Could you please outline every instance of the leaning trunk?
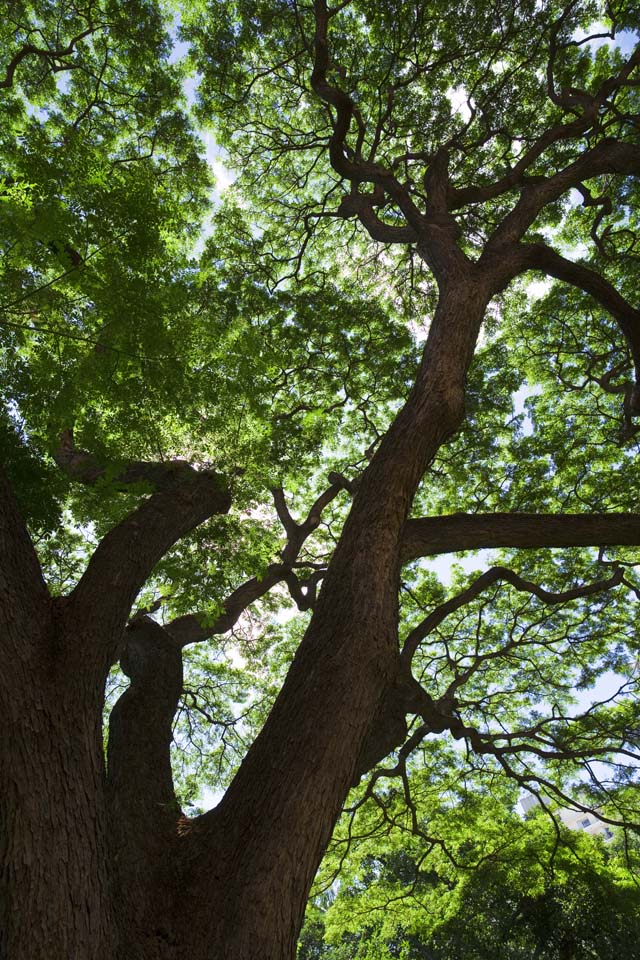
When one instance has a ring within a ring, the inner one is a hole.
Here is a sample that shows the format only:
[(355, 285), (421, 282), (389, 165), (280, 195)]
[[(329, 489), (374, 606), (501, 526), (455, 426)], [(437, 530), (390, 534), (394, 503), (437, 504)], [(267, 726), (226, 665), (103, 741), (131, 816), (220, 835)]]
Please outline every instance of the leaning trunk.
[(433, 322), (417, 383), (408, 401), (389, 430), (362, 479), (310, 625), (267, 722), (218, 808), (192, 823), (186, 841), (190, 880), (182, 896), (182, 932), (190, 960), (224, 956), (235, 960), (292, 959), (310, 886), (354, 777), (359, 753), (382, 700), (398, 671), (397, 606), (401, 530), (422, 473), (446, 437), (457, 429), (463, 416), (464, 382), (489, 294), (468, 280), (444, 295)]

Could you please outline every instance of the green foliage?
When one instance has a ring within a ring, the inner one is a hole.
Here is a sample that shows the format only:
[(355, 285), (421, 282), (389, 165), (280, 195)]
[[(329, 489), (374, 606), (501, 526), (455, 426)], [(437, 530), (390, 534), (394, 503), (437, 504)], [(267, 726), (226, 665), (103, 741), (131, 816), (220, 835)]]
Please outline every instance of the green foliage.
[[(405, 960), (472, 960), (521, 960), (534, 956), (549, 960), (636, 956), (640, 892), (629, 862), (615, 841), (608, 844), (587, 834), (554, 827), (542, 811), (524, 821), (510, 811), (508, 797), (501, 793), (470, 796), (460, 789), (437, 803), (434, 791), (419, 809), (434, 848), (426, 857), (427, 846), (410, 837), (395, 843), (362, 828), (340, 868), (340, 880), (310, 903), (298, 951), (299, 960), (396, 957)], [(335, 867), (335, 860), (329, 857), (325, 869)], [(631, 854), (637, 868), (636, 851)]]
[[(174, 547), (157, 566), (137, 602), (165, 620), (195, 612), (204, 626), (214, 624), (234, 590), (280, 561), (286, 538), (269, 491), (282, 485), (296, 520), (302, 519), (335, 470), (356, 481), (410, 390), (438, 295), (434, 279), (412, 245), (373, 243), (361, 224), (338, 213), (355, 194), (329, 163), (334, 114), (312, 91), (314, 8), (281, 0), (201, 0), (193, 2), (13, 2), (0, 27), (0, 278), (0, 453), (32, 531), (52, 591), (69, 593), (99, 539), (149, 491), (116, 491), (113, 479), (128, 460), (185, 460), (222, 471), (233, 489), (233, 510), (204, 524)], [(637, 936), (636, 859), (581, 835), (556, 834), (540, 819), (522, 823), (512, 812), (519, 786), (539, 788), (547, 805), (578, 797), (617, 822), (639, 820), (636, 794), (638, 728), (637, 550), (501, 550), (492, 560), (557, 593), (610, 576), (612, 561), (625, 564), (625, 580), (610, 590), (552, 605), (503, 581), (462, 604), (427, 636), (413, 659), (414, 677), (456, 714), (457, 733), (425, 736), (411, 752), (395, 751), (354, 794), (322, 876), (328, 889), (311, 910), (301, 958), (574, 958), (627, 955)], [(539, 136), (576, 116), (549, 93), (548, 58), (555, 42), (554, 90), (593, 92), (624, 60), (617, 45), (576, 39), (617, 26), (637, 35), (640, 12), (634, 3), (447, 2), (419, 4), (354, 0), (333, 11), (328, 82), (339, 84), (355, 104), (344, 156), (402, 171), (408, 197), (425, 207), (428, 169), (447, 152), (452, 191), (485, 185), (512, 172)], [(638, 511), (638, 433), (624, 405), (633, 365), (616, 322), (582, 292), (550, 282), (537, 298), (527, 277), (514, 283), (491, 305), (468, 381), (465, 422), (432, 461), (413, 503), (414, 514)], [(307, 622), (281, 586), (245, 612), (233, 632), (186, 651), (185, 689), (175, 724), (174, 767), (180, 799), (196, 805), (201, 789), (223, 790), (267, 716)], [(632, 303), (638, 288), (638, 184), (630, 177), (608, 173), (548, 204), (523, 239), (553, 241), (557, 249), (601, 272)], [(578, 138), (553, 137), (526, 173), (532, 184), (563, 168), (599, 142), (637, 143), (638, 85), (622, 86)], [(482, 556), (405, 567), (400, 600), (400, 642), (440, 604), (467, 589), (488, 560)], [(455, 208), (460, 247), (474, 261), (516, 197), (509, 191)], [(351, 500), (345, 488), (326, 510), (298, 557), (300, 577), (327, 566)], [(53, 462), (61, 434), (73, 427), (76, 444), (108, 466), (106, 479), (90, 489), (71, 484)], [(202, 135), (212, 135), (237, 180), (217, 197)], [(405, 222), (387, 195), (375, 212), (388, 228)], [(603, 195), (611, 207), (582, 201)], [(181, 61), (176, 38), (190, 47)], [(410, 736), (421, 721), (410, 714)]]

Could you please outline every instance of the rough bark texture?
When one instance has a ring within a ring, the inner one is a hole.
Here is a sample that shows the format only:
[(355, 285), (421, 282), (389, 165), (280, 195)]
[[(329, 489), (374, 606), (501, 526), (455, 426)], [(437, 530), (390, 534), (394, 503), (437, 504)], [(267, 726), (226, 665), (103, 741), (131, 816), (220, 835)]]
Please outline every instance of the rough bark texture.
[[(4, 960), (51, 960), (52, 956), (82, 960), (110, 960), (167, 955), (163, 927), (158, 923), (177, 822), (168, 758), (172, 719), (181, 687), (181, 655), (167, 634), (148, 621), (136, 622), (125, 638), (123, 633), (136, 592), (169, 545), (212, 513), (227, 511), (230, 499), (217, 477), (189, 475), (150, 498), (105, 537), (75, 591), (68, 598), (50, 598), (38, 562), (6, 477), (0, 470), (0, 641), (3, 659), (0, 674), (0, 853), (2, 898), (0, 902), (0, 957)], [(116, 746), (107, 789), (102, 742), (102, 714), (106, 673), (117, 651), (122, 654), (133, 684), (115, 712), (112, 741)], [(144, 939), (150, 930), (165, 952), (148, 951)]]
[[(78, 589), (68, 598), (50, 599), (8, 483), (2, 479), (0, 593), (3, 657), (0, 685), (3, 737), (0, 751), (2, 898), (0, 905), (0, 957), (4, 960), (42, 960), (57, 956), (90, 960), (292, 960), (309, 888), (346, 794), (354, 779), (403, 740), (407, 710), (430, 716), (432, 729), (444, 729), (440, 708), (402, 679), (397, 634), (397, 595), (400, 564), (413, 557), (446, 551), (505, 545), (532, 547), (639, 542), (639, 516), (568, 517), (455, 515), (406, 521), (415, 489), (430, 459), (463, 417), (464, 378), (489, 292), (470, 272), (451, 287), (445, 285), (413, 393), (384, 439), (355, 492), (353, 506), (321, 592), (315, 614), (268, 721), (218, 808), (194, 820), (185, 820), (175, 800), (170, 767), (171, 724), (182, 686), (181, 630), (163, 628), (145, 616), (124, 627), (135, 590), (167, 542), (229, 502), (218, 483), (192, 476), (152, 496), (103, 541)], [(111, 712), (107, 774), (104, 769), (100, 722), (106, 667), (116, 652), (132, 683)], [(281, 503), (291, 556), (316, 514), (296, 526)], [(339, 491), (335, 484), (314, 509)], [(100, 576), (105, 576), (108, 593), (100, 592)], [(242, 587), (253, 598), (258, 584)]]
[[(72, 671), (66, 674), (54, 663), (32, 660), (5, 672), (2, 693), (3, 738), (0, 767), (2, 781), (1, 848), (3, 900), (0, 909), (0, 956), (7, 960), (49, 960), (53, 956), (113, 960), (116, 948), (109, 883), (104, 808), (104, 782), (101, 758), (101, 697), (94, 685)], [(55, 627), (51, 624), (50, 641), (55, 642)]]
[(123, 953), (132, 959), (149, 960), (171, 956), (172, 939), (170, 917), (177, 875), (176, 848), (181, 811), (174, 795), (170, 758), (173, 719), (182, 689), (182, 664), (180, 650), (165, 630), (145, 616), (133, 622), (127, 631), (126, 645), (120, 664), (132, 682), (112, 710), (109, 727), (107, 791), (110, 846), (110, 854), (117, 867), (114, 873), (114, 894)]
[[(416, 692), (403, 679), (397, 632), (397, 599), (400, 564), (419, 555), (500, 545), (551, 546), (639, 542), (639, 517), (450, 516), (406, 521), (416, 487), (439, 446), (458, 428), (464, 413), (464, 381), (491, 289), (470, 263), (461, 264), (448, 233), (435, 226), (424, 252), (441, 276), (441, 295), (414, 388), (355, 490), (352, 508), (320, 593), (313, 618), (269, 718), (218, 808), (190, 822), (183, 817), (174, 797), (170, 765), (171, 726), (182, 685), (181, 645), (199, 637), (197, 623), (175, 624), (166, 629), (143, 616), (124, 629), (135, 594), (156, 561), (174, 540), (213, 513), (227, 510), (230, 498), (217, 478), (182, 470), (104, 538), (70, 598), (52, 600), (46, 591), (33, 549), (5, 481), (1, 508), (3, 660), (0, 688), (4, 736), (1, 749), (3, 901), (0, 908), (2, 960), (38, 960), (55, 956), (104, 960), (291, 960), (312, 880), (351, 783), (404, 737), (406, 711), (417, 710), (442, 729), (436, 704), (414, 703)], [(286, 576), (300, 543), (317, 522), (316, 514), (341, 488), (336, 482), (313, 508), (304, 524), (294, 524), (279, 493), (275, 500), (288, 536), (282, 564), (273, 567), (273, 583)], [(114, 707), (110, 723), (107, 776), (104, 769), (100, 725), (105, 673), (117, 655), (132, 684)], [(242, 598), (262, 595), (262, 584), (252, 580), (231, 597), (224, 616), (234, 621)]]
[(409, 519), (405, 525), (402, 547), (402, 560), (406, 562), (420, 557), (458, 551), (503, 547), (537, 548), (554, 547), (634, 545), (640, 540), (640, 514), (575, 514), (553, 515), (531, 514), (453, 514), (455, 515)]
[(0, 713), (2, 733), (0, 744), (0, 956), (5, 960), (50, 960), (52, 955), (113, 960), (114, 948), (111, 901), (108, 888), (101, 739), (102, 688), (85, 669), (79, 648), (91, 624), (74, 622), (73, 636), (69, 636), (66, 600), (50, 600), (36, 558), (6, 478), (0, 471), (0, 637), (2, 644), (2, 667), (0, 671)]
[[(489, 293), (472, 278), (460, 279), (442, 295), (415, 388), (363, 476), (313, 618), (270, 717), (219, 807), (190, 823), (182, 819), (173, 794), (169, 761), (171, 722), (181, 688), (180, 642), (146, 617), (136, 621), (123, 633), (126, 616), (140, 583), (168, 542), (228, 502), (216, 483), (192, 477), (153, 496), (103, 540), (77, 590), (67, 600), (49, 601), (29, 541), (14, 508), (4, 510), (6, 539), (26, 571), (8, 586), (26, 617), (33, 640), (25, 657), (24, 624), (10, 642), (18, 653), (4, 689), (4, 712), (15, 732), (4, 744), (5, 824), (8, 899), (4, 905), (5, 931), (5, 953), (12, 958), (52, 956), (122, 958), (292, 958), (309, 887), (355, 773), (371, 724), (398, 672), (397, 593), (403, 528), (417, 482), (442, 441), (457, 428), (463, 415), (464, 378)], [(114, 709), (110, 724), (108, 778), (104, 774), (100, 736), (100, 709), (106, 669), (117, 651), (132, 683)], [(39, 794), (33, 783), (47, 783)]]

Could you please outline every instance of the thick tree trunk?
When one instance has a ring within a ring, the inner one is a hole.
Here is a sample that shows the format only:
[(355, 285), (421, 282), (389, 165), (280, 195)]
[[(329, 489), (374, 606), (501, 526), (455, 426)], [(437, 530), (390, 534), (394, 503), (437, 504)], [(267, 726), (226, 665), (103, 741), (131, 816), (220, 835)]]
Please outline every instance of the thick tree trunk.
[[(406, 527), (406, 515), (425, 467), (463, 417), (464, 380), (490, 291), (467, 275), (445, 289), (432, 326), (415, 387), (362, 478), (311, 623), (270, 716), (219, 807), (192, 822), (183, 817), (174, 798), (170, 767), (171, 725), (182, 684), (180, 648), (172, 634), (146, 618), (136, 619), (121, 639), (128, 608), (146, 570), (177, 535), (228, 502), (209, 481), (191, 478), (176, 499), (168, 489), (150, 500), (104, 539), (77, 591), (69, 598), (52, 600), (46, 591), (32, 547), (0, 475), (0, 622), (3, 659), (0, 674), (0, 852), (2, 891), (0, 906), (0, 960), (293, 960), (309, 888), (388, 692), (398, 680), (397, 595), (403, 541), (427, 539), (437, 551), (442, 531), (425, 520)], [(521, 518), (490, 532), (496, 542), (519, 542), (533, 524), (543, 544), (620, 536), (599, 522), (577, 532), (551, 529), (536, 518)], [(132, 684), (114, 707), (110, 725), (108, 775), (104, 770), (101, 724), (104, 683), (109, 660), (118, 649)], [(488, 536), (476, 518), (457, 518), (445, 522), (465, 526), (463, 542)], [(104, 617), (100, 582), (120, 593)], [(131, 558), (130, 578), (115, 561)]]
[[(160, 898), (177, 836), (178, 812), (174, 806), (158, 806), (158, 788), (172, 794), (168, 758), (171, 723), (181, 685), (181, 656), (163, 630), (154, 650), (144, 649), (149, 629), (132, 630), (129, 647), (132, 682), (151, 695), (137, 719), (138, 695), (124, 696), (113, 728), (118, 745), (118, 715), (147, 724), (124, 744), (110, 780), (106, 783), (102, 734), (102, 715), (106, 674), (115, 653), (123, 651), (123, 631), (134, 597), (154, 564), (177, 538), (214, 513), (228, 510), (229, 497), (214, 476), (191, 474), (151, 497), (103, 539), (77, 589), (67, 598), (50, 598), (37, 559), (8, 482), (0, 468), (0, 942), (0, 960), (146, 960), (176, 956), (156, 918), (167, 897)], [(161, 692), (145, 666), (151, 663), (164, 674)], [(160, 946), (153, 952), (144, 941), (149, 927)], [(157, 771), (158, 751), (167, 764)], [(117, 777), (128, 766), (128, 783)], [(137, 765), (130, 754), (137, 745)], [(158, 738), (165, 746), (153, 752)], [(146, 805), (139, 804), (146, 789)]]
[[(33, 631), (40, 643), (31, 645), (28, 634), (15, 638), (23, 651), (38, 650), (39, 656), (22, 655), (3, 663), (1, 691), (2, 741), (0, 748), (0, 857), (3, 898), (0, 907), (0, 955), (3, 960), (49, 960), (53, 957), (110, 960), (115, 956), (115, 940), (109, 883), (101, 736), (102, 691), (91, 677), (83, 676), (82, 666), (72, 671), (58, 651), (66, 645), (57, 623), (56, 605), (52, 603), (53, 615), (45, 621), (34, 616)], [(81, 624), (73, 641), (82, 644)]]
[(72, 639), (66, 631), (66, 601), (52, 601), (47, 592), (34, 551), (16, 505), (10, 485), (0, 470), (0, 763), (0, 957), (4, 960), (49, 960), (53, 957), (113, 959), (115, 947), (106, 867), (101, 740), (102, 689), (85, 669), (82, 647), (84, 623), (77, 623)]
[[(100, 714), (108, 657), (100, 652), (118, 650), (122, 613), (100, 616), (101, 597), (94, 588), (107, 574), (123, 611), (136, 591), (107, 560), (116, 543), (139, 543), (144, 518), (150, 514), (155, 540), (144, 540), (149, 564), (163, 547), (162, 523), (168, 532), (185, 524), (163, 505), (171, 493), (158, 494), (109, 537), (78, 591), (67, 601), (50, 602), (34, 568), (30, 574), (39, 601), (8, 643), (15, 656), (2, 680), (2, 717), (5, 724), (1, 764), (5, 901), (2, 906), (4, 960), (42, 960), (57, 956), (82, 960), (292, 960), (309, 888), (354, 776), (361, 750), (385, 695), (398, 674), (397, 597), (402, 531), (413, 495), (428, 462), (462, 419), (465, 378), (489, 292), (467, 275), (444, 292), (435, 317), (415, 387), (363, 477), (311, 623), (267, 723), (218, 808), (192, 822), (182, 819), (174, 800), (169, 767), (170, 726), (181, 683), (179, 652), (166, 632), (149, 621), (138, 621), (128, 635), (125, 664), (133, 682), (114, 710), (110, 735), (108, 780), (103, 771)], [(200, 515), (190, 494), (177, 501), (191, 525)], [(28, 607), (18, 577), (8, 589), (23, 613)], [(143, 571), (139, 549), (128, 549), (139, 580)], [(12, 537), (17, 552), (31, 546)], [(86, 620), (93, 604), (97, 623)]]

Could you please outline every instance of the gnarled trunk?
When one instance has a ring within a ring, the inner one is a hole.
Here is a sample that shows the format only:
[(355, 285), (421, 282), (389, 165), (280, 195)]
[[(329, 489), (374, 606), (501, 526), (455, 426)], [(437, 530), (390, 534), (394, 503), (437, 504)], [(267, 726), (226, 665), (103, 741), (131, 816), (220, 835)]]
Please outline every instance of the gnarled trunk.
[(388, 687), (396, 680), (398, 666), (397, 607), (401, 533), (410, 504), (425, 468), (445, 438), (457, 429), (463, 416), (464, 381), (489, 294), (470, 280), (458, 283), (443, 296), (434, 320), (416, 385), (363, 476), (311, 622), (266, 725), (249, 752), (219, 807), (193, 822), (185, 839), (191, 861), (189, 886), (184, 891), (183, 917), (200, 913), (203, 922), (185, 925), (183, 936), (192, 960), (219, 955), (240, 960), (293, 957), (309, 888), (353, 779), (359, 754)]

